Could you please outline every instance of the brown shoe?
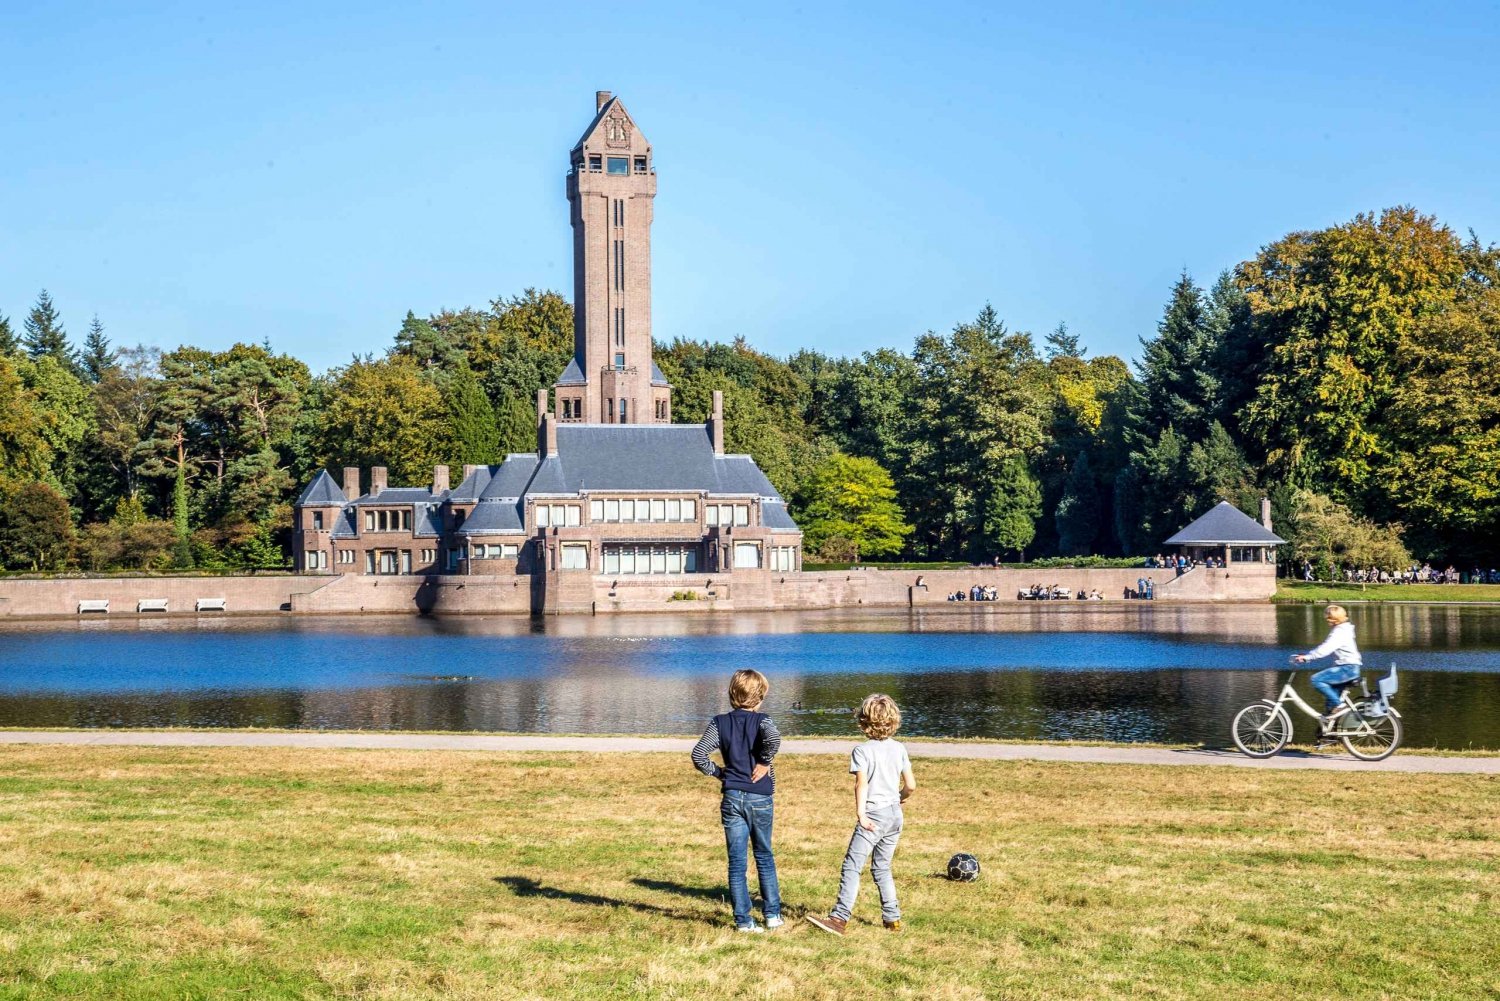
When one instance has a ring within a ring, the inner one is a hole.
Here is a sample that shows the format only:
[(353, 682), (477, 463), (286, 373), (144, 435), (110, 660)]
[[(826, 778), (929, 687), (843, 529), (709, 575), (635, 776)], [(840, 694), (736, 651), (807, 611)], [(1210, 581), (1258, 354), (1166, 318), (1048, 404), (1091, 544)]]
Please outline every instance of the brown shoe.
[(826, 917), (808, 916), (807, 921), (816, 927), (835, 935), (843, 936), (847, 925), (847, 920), (838, 918), (831, 915)]
[(903, 923), (901, 919), (883, 921), (884, 926), (888, 931), (895, 932), (900, 932), (903, 927)]

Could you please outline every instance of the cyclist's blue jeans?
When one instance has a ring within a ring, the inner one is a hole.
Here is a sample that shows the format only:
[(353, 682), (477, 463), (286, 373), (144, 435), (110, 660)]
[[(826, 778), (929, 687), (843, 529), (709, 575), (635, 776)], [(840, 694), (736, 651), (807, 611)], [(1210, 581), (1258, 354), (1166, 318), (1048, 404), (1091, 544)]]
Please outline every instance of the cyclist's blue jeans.
[(1332, 686), (1343, 683), (1356, 680), (1360, 677), (1361, 665), (1336, 665), (1313, 674), (1310, 680), (1312, 686), (1324, 696), (1326, 704), (1325, 715), (1336, 708), (1340, 701), (1340, 693)]
[(738, 928), (753, 925), (752, 906), (747, 883), (747, 841), (753, 850), (762, 899), (763, 916), (768, 919), (781, 916), (781, 901), (776, 867), (772, 848), (773, 810), (773, 796), (725, 788), (721, 804), (721, 817), (724, 829), (728, 859), (728, 880), (735, 923)]

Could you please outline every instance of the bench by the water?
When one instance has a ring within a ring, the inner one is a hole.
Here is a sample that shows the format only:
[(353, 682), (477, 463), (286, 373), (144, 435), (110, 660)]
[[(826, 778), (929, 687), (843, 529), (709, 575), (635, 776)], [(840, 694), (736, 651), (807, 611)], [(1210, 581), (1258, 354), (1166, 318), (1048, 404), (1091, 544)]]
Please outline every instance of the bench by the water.
[(223, 598), (199, 598), (196, 602), (195, 609), (198, 612), (209, 611), (227, 611), (227, 599)]
[(109, 599), (86, 599), (78, 601), (78, 614), (83, 614), (87, 612), (97, 612), (108, 614), (109, 610)]
[(168, 598), (144, 598), (137, 601), (137, 613), (150, 612), (168, 612)]

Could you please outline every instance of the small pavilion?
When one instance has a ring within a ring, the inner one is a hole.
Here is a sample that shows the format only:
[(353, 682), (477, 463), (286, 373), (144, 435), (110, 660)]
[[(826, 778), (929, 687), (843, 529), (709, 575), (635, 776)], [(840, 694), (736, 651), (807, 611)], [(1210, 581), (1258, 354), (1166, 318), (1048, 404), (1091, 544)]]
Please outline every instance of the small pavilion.
[(1202, 561), (1210, 557), (1222, 559), (1226, 567), (1235, 563), (1269, 563), (1275, 561), (1275, 547), (1287, 541), (1272, 533), (1270, 525), (1270, 503), (1264, 498), (1261, 504), (1262, 522), (1255, 521), (1229, 502), (1223, 501), (1168, 539), (1165, 544), (1196, 560)]

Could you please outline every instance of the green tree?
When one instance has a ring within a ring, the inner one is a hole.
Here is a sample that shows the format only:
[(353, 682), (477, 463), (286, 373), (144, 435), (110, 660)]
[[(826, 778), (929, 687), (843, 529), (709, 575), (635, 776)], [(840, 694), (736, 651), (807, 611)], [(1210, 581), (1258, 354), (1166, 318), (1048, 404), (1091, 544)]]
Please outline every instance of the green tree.
[(1085, 452), (1079, 453), (1066, 482), (1055, 518), (1059, 534), (1059, 551), (1064, 555), (1083, 555), (1091, 553), (1100, 525), (1100, 505), (1098, 489)]
[(82, 373), (89, 383), (97, 385), (103, 377), (104, 373), (114, 365), (118, 354), (111, 348), (97, 313), (93, 318), (88, 332), (85, 338), (81, 363)]
[(328, 396), (322, 430), (322, 450), (332, 465), (388, 466), (392, 484), (427, 482), (442, 453), (444, 408), (440, 392), (411, 359), (398, 356), (381, 360), (357, 359), (338, 371)]
[(36, 410), (37, 424), (49, 447), (49, 469), (44, 479), (70, 498), (76, 494), (81, 454), (85, 441), (95, 433), (96, 425), (94, 398), (87, 386), (68, 368), (51, 355), (43, 354), (34, 359), (25, 357), (17, 359), (16, 368)]
[(60, 569), (70, 558), (73, 539), (73, 525), (66, 498), (45, 483), (33, 482), (9, 488), (0, 499), (0, 550), (8, 566), (33, 570)]
[(473, 372), (463, 363), (449, 376), (443, 389), (443, 401), (448, 438), (447, 457), (451, 466), (459, 467), (465, 464), (493, 464), (504, 457), (499, 453), (500, 431), (493, 408)]
[(1059, 322), (1058, 326), (1044, 337), (1046, 346), (1045, 353), (1046, 360), (1050, 362), (1059, 357), (1083, 359), (1087, 353), (1078, 336), (1069, 331), (1065, 322)]
[(1042, 492), (1037, 480), (1031, 473), (1023, 457), (1014, 454), (1001, 465), (999, 473), (992, 483), (992, 488), (986, 507), (985, 536), (990, 545), (1000, 552), (1014, 551), (1023, 562), (1025, 551), (1035, 539), (1037, 518), (1042, 514)]
[(1294, 562), (1308, 561), (1319, 567), (1321, 577), (1341, 566), (1398, 570), (1411, 566), (1412, 558), (1402, 542), (1400, 526), (1377, 524), (1356, 514), (1346, 506), (1326, 496), (1306, 491), (1298, 491), (1289, 523), (1281, 526), (1289, 543), (1289, 555)]
[(897, 554), (913, 528), (903, 518), (890, 474), (873, 460), (835, 452), (811, 471), (797, 499), (797, 508), (807, 550), (817, 552), (831, 539), (845, 539), (853, 546), (856, 558), (885, 556)]
[(52, 454), (40, 417), (35, 394), (23, 383), (16, 366), (23, 360), (0, 354), (0, 486), (9, 481), (41, 480), (49, 475)]
[(18, 354), (21, 346), (8, 319), (4, 314), (0, 314), (0, 356), (12, 356)]
[(67, 340), (65, 329), (47, 290), (43, 289), (23, 324), (24, 330), (23, 342), (28, 353), (33, 359), (44, 356), (50, 356), (69, 369), (77, 369), (77, 359)]

